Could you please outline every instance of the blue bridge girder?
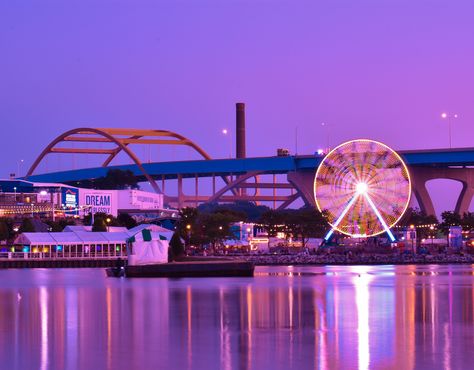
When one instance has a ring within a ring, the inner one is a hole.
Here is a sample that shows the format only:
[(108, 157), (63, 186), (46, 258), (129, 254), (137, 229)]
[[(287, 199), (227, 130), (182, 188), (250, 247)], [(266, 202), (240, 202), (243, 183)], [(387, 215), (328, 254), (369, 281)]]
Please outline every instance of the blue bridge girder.
[[(182, 178), (238, 175), (254, 171), (269, 174), (285, 174), (296, 171), (314, 171), (325, 156), (311, 155), (301, 155), (299, 156), (269, 157), (262, 157), (238, 159), (221, 159), (163, 162), (143, 163), (145, 170), (153, 177), (159, 179), (176, 179), (180, 174)], [(409, 166), (447, 167), (458, 166), (465, 167), (474, 165), (474, 148), (462, 148), (458, 149), (420, 150), (402, 151), (398, 152)], [(37, 182), (50, 182), (69, 183), (103, 177), (111, 169), (131, 170), (141, 181), (145, 181), (143, 174), (136, 164), (128, 164), (72, 170), (30, 175), (27, 180)]]

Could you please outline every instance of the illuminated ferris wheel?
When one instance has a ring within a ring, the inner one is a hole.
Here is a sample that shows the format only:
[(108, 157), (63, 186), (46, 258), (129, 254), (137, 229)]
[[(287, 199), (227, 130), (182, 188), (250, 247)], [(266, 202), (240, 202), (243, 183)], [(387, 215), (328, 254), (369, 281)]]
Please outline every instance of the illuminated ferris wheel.
[(399, 155), (389, 147), (377, 141), (362, 139), (345, 142), (328, 153), (319, 166), (316, 173), (314, 183), (314, 193), (317, 207), (321, 211), (325, 210), (328, 216), (328, 220), (332, 228), (325, 237), (327, 241), (335, 230), (352, 237), (369, 237), (386, 232), (392, 241), (396, 240), (390, 230), (401, 218), (409, 204), (411, 192), (411, 184), (408, 169)]

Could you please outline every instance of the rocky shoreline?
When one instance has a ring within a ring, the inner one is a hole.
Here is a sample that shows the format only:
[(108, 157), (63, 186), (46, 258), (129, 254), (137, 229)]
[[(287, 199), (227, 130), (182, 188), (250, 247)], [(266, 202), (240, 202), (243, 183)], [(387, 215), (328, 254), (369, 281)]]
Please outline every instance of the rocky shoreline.
[(239, 256), (238, 258), (252, 263), (256, 265), (396, 265), (419, 264), (474, 264), (474, 255), (468, 254), (453, 254), (421, 255), (385, 255), (380, 255), (374, 254), (366, 255), (362, 254), (358, 255), (344, 255), (340, 254), (324, 255), (292, 254), (294, 255), (255, 255)]

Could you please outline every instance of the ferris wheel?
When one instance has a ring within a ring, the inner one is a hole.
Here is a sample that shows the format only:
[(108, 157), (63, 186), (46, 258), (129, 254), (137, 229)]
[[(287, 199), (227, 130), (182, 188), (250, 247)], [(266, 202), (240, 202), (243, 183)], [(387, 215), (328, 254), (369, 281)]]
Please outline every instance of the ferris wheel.
[(410, 200), (411, 190), (411, 182), (407, 167), (400, 156), (393, 150), (384, 144), (376, 141), (364, 139), (359, 139), (343, 143), (328, 153), (319, 166), (316, 173), (314, 183), (314, 194), (318, 210), (327, 212), (328, 220), (332, 228), (324, 238), (327, 242), (335, 230), (352, 237), (370, 237), (386, 232), (392, 241), (396, 240), (390, 229), (400, 220), (407, 208)]

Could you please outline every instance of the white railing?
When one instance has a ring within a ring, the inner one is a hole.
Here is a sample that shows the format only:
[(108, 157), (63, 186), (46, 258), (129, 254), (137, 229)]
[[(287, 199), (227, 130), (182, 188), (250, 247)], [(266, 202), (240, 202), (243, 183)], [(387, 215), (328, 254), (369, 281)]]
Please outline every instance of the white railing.
[(78, 253), (73, 252), (69, 253), (59, 252), (55, 252), (51, 253), (47, 252), (0, 252), (0, 260), (67, 260), (99, 260), (121, 258), (126, 258), (127, 256), (125, 252), (107, 253), (98, 253), (94, 255)]

